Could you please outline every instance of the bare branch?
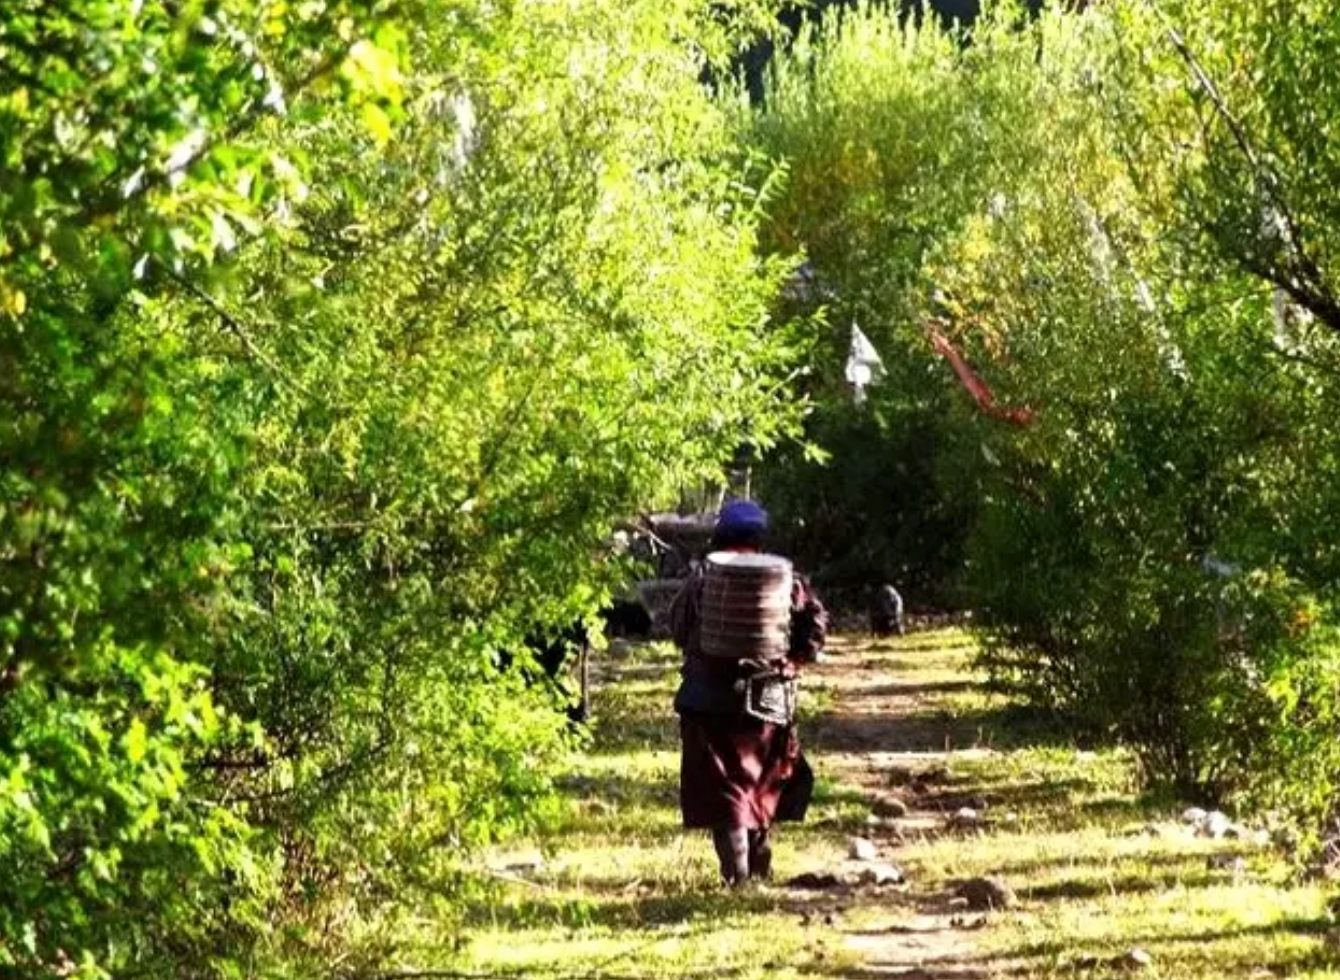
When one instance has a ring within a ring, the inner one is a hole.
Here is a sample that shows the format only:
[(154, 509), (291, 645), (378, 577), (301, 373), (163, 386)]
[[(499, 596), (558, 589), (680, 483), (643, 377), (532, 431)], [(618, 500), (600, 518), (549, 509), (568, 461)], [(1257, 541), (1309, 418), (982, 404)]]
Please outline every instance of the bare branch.
[(310, 395), (311, 391), (285, 371), (283, 367), (258, 346), (252, 337), (249, 327), (227, 309), (211, 294), (197, 283), (164, 263), (158, 262), (159, 267), (165, 270), (168, 276), (197, 301), (209, 309), (239, 342), (248, 356), (263, 366), (286, 384), (303, 394)]

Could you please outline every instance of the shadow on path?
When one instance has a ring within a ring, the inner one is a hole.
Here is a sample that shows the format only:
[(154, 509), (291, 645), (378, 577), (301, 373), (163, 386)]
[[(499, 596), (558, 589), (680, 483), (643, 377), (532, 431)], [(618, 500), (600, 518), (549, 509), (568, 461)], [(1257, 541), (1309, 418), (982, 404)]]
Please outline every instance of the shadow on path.
[(934, 753), (983, 747), (1003, 749), (1045, 745), (1064, 745), (1070, 742), (1051, 718), (1010, 705), (980, 708), (953, 713), (923, 706), (910, 711), (884, 710), (852, 711), (861, 708), (879, 707), (879, 698), (862, 692), (856, 696), (839, 697), (831, 711), (802, 720), (804, 738), (816, 751), (841, 752)]

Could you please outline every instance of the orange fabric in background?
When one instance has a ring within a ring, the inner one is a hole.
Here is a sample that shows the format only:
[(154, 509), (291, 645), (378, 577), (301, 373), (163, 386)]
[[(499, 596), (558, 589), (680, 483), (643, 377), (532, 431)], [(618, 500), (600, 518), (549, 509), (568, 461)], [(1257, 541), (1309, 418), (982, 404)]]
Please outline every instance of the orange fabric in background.
[(994, 418), (1021, 426), (1027, 425), (1033, 421), (1036, 413), (1029, 407), (1008, 408), (997, 405), (992, 391), (964, 360), (952, 343), (941, 333), (933, 327), (928, 327), (927, 332), (934, 349), (948, 360), (963, 386), (973, 398), (983, 412)]

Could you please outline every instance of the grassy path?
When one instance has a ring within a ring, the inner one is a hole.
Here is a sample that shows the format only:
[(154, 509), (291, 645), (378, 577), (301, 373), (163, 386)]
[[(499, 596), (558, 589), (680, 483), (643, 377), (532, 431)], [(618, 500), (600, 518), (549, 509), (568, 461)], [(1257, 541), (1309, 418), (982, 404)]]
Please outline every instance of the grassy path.
[[(677, 827), (677, 726), (669, 709), (678, 663), (667, 646), (636, 648), (604, 661), (596, 703), (599, 718), (594, 748), (575, 760), (564, 782), (569, 811), (547, 838), (492, 856), (493, 867), (508, 881), (503, 897), (473, 910), (463, 972), (597, 978), (907, 977), (922, 980), (999, 977), (1104, 977), (1130, 973), (1169, 978), (1338, 977), (1324, 887), (1295, 885), (1271, 853), (1243, 841), (1199, 841), (1178, 823), (1174, 806), (1159, 808), (1134, 795), (1129, 759), (1117, 751), (1087, 752), (1053, 743), (1004, 704), (983, 694), (969, 668), (971, 642), (964, 634), (940, 630), (877, 643), (861, 637), (837, 637), (831, 660), (807, 674), (802, 735), (821, 782), (808, 822), (782, 828), (777, 847), (777, 884), (731, 892), (719, 887), (709, 841)], [(783, 884), (797, 874), (846, 870), (849, 840), (866, 836), (908, 875), (902, 886), (849, 885), (806, 891)], [(956, 882), (975, 875), (1000, 876), (1018, 893), (1016, 908), (987, 915), (964, 910), (951, 900)], [(894, 795), (910, 806), (905, 817), (872, 819), (872, 806)], [(964, 806), (980, 811), (980, 825), (955, 827), (951, 817)], [(1123, 958), (1134, 947), (1148, 952), (1150, 964), (1139, 968)]]

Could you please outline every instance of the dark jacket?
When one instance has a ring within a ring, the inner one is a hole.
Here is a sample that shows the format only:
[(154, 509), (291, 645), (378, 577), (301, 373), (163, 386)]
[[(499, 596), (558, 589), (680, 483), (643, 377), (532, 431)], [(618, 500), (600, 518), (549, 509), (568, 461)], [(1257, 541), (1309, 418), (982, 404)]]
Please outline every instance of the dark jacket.
[(829, 616), (805, 576), (795, 575), (792, 588), (790, 637), (787, 656), (770, 662), (709, 657), (701, 653), (700, 612), (704, 575), (700, 568), (691, 575), (674, 599), (669, 611), (671, 636), (684, 653), (683, 680), (674, 705), (680, 713), (717, 714), (727, 715), (748, 714), (759, 701), (777, 706), (780, 699), (788, 701), (791, 709), (784, 711), (778, 706), (775, 717), (780, 718), (794, 710), (795, 682), (802, 664), (814, 662), (826, 639)]

